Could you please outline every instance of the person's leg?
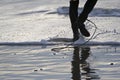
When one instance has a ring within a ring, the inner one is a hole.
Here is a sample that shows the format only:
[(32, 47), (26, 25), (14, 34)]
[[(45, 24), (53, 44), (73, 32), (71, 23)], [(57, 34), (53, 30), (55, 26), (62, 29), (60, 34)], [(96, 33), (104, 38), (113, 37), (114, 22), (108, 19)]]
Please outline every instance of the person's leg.
[(84, 9), (83, 10), (79, 16), (80, 23), (84, 23), (87, 18), (89, 14), (93, 9), (97, 1), (98, 0), (87, 0), (87, 1), (84, 6)]
[(79, 0), (70, 0), (69, 14), (70, 19), (71, 23), (71, 25), (73, 33), (73, 41), (77, 41), (75, 40), (79, 39), (79, 33), (78, 28), (75, 24), (76, 20), (78, 17), (78, 10)]
[(82, 34), (87, 37), (91, 36), (90, 35), (88, 31), (86, 29), (84, 23), (88, 17), (89, 13), (91, 12), (95, 5), (97, 1), (98, 0), (87, 0), (87, 1), (84, 6), (84, 8), (80, 15), (79, 14), (78, 23), (80, 25), (78, 25)]

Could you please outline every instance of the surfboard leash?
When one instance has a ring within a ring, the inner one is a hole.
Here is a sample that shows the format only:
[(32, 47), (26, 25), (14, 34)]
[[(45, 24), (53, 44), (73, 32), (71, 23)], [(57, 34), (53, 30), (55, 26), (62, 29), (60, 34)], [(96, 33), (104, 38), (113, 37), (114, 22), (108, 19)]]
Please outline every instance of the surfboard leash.
[[(78, 44), (74, 44), (74, 42), (73, 42), (70, 44), (68, 44), (64, 47), (52, 48), (51, 51), (59, 52), (61, 50), (67, 48), (74, 48), (74, 46), (85, 46), (90, 40), (92, 40), (95, 35), (96, 32), (98, 28), (96, 24), (92, 21), (88, 19), (86, 20), (94, 25), (93, 27), (95, 28), (93, 33), (91, 37), (86, 41), (84, 43), (76, 45)], [(72, 46), (70, 45), (74, 45)]]

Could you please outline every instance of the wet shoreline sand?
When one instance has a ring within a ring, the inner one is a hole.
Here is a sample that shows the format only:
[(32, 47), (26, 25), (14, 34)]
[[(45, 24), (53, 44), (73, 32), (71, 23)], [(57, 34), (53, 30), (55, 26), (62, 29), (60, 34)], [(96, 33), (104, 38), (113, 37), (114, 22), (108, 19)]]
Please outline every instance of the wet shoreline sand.
[(77, 80), (75, 79), (82, 80), (118, 80), (120, 79), (119, 74), (120, 76), (120, 58), (119, 60), (120, 54), (120, 47), (118, 46), (102, 46), (82, 47), (66, 48), (59, 50), (59, 52), (52, 51), (50, 50), (57, 47), (61, 47), (59, 46), (53, 45), (55, 46), (0, 46), (0, 80)]

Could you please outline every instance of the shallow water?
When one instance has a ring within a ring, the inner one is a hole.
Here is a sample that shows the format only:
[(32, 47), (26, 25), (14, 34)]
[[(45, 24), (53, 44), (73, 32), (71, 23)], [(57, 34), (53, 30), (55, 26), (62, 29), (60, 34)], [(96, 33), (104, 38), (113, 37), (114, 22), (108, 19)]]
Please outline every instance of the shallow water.
[(119, 80), (120, 78), (120, 54), (120, 47), (108, 46), (101, 46), (83, 47), (65, 48), (58, 51), (59, 52), (51, 51), (52, 48), (59, 48), (64, 46), (0, 46), (0, 80)]
[[(57, 45), (49, 46), (45, 44), (50, 43), (46, 41), (56, 38), (68, 38), (72, 39), (72, 31), (70, 25), (70, 21), (68, 16), (69, 6), (69, 0), (51, 0), (53, 1), (47, 0), (0, 0), (0, 56), (0, 80), (120, 80), (120, 54), (120, 45), (116, 46), (112, 46), (112, 45), (116, 44), (120, 44), (120, 27), (119, 29), (120, 21), (120, 0), (99, 0), (97, 4), (92, 13), (90, 13), (89, 18), (91, 20), (97, 25), (97, 30), (93, 38), (89, 42), (89, 44), (110, 44), (111, 46), (102, 46), (80, 47), (70, 47), (62, 48), (65, 46), (60, 45), (56, 42)], [(94, 31), (93, 25), (89, 23), (89, 24), (85, 26), (89, 28), (88, 29), (92, 35)], [(84, 5), (83, 3), (87, 0), (80, 0), (79, 11), (80, 13)], [(53, 51), (52, 52), (53, 48), (58, 50)]]

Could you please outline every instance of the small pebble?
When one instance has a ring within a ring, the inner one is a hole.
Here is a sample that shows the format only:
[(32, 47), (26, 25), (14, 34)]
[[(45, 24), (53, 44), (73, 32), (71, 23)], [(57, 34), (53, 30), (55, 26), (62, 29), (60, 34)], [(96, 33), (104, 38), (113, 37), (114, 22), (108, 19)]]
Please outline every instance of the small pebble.
[(64, 59), (66, 57), (61, 57)]
[(35, 70), (33, 71), (37, 71), (39, 70)]
[(114, 63), (110, 63), (110, 65), (114, 65)]
[(41, 68), (40, 70), (42, 71), (44, 69)]

